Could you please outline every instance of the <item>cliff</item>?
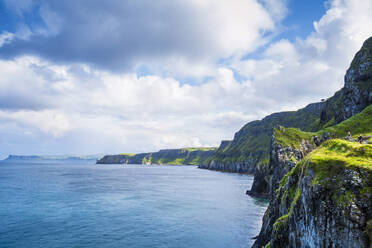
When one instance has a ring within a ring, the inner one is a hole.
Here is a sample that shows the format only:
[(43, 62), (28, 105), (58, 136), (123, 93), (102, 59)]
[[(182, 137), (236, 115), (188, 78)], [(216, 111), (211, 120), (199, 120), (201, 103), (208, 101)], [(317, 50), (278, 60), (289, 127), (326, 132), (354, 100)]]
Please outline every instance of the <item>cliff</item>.
[(260, 234), (253, 247), (261, 247), (266, 245), (270, 247), (370, 247), (372, 239), (372, 214), (370, 210), (372, 206), (372, 145), (361, 144), (343, 140), (333, 139), (323, 143), (320, 147), (313, 151), (287, 173), (280, 182), (279, 186), (273, 193), (269, 206), (263, 218), (263, 224)]
[(300, 110), (276, 113), (270, 115), (260, 120), (249, 122), (234, 135), (234, 139), (231, 141), (223, 141), (214, 155), (203, 163), (200, 168), (232, 172), (249, 173), (253, 174), (257, 165), (263, 166), (268, 164), (270, 153), (270, 141), (273, 128), (279, 125), (287, 127), (297, 127), (307, 131), (319, 130), (320, 114), (324, 106), (324, 103), (313, 103)]
[(130, 154), (108, 155), (97, 161), (97, 164), (163, 164), (186, 165), (198, 165), (213, 155), (216, 149), (217, 148), (184, 148), (180, 149), (164, 149), (157, 152), (148, 153)]
[[(280, 135), (281, 143), (277, 144), (272, 138), (270, 163), (263, 166), (259, 164), (255, 169), (255, 176), (251, 191), (246, 192), (253, 196), (269, 197), (271, 192), (277, 188), (279, 180), (294, 166), (295, 162), (300, 160), (310, 151), (314, 149), (314, 142), (309, 137), (317, 136), (321, 142), (331, 137), (343, 137), (350, 131), (355, 134), (360, 134), (371, 128), (363, 122), (370, 121), (368, 114), (368, 110), (362, 115), (355, 117), (348, 121), (344, 121), (359, 113), (371, 103), (372, 101), (367, 95), (372, 95), (372, 79), (371, 75), (372, 67), (372, 37), (365, 41), (361, 49), (357, 52), (345, 76), (345, 83), (343, 88), (325, 102), (321, 109), (320, 124), (324, 128), (316, 132), (310, 133), (302, 132), (291, 129), (287, 130), (287, 134), (291, 133), (291, 137)], [(275, 158), (273, 154), (277, 157), (289, 156), (297, 159), (291, 161)], [(281, 145), (292, 141), (284, 151)], [(294, 149), (293, 141), (296, 141), (299, 145)], [(280, 129), (275, 129), (274, 135), (278, 133)], [(299, 143), (300, 136), (305, 143)], [(343, 121), (343, 125), (334, 125)], [(311, 116), (309, 122), (314, 117)], [(303, 119), (307, 120), (306, 115)], [(294, 155), (289, 154), (294, 152)]]
[[(253, 247), (371, 247), (372, 219), (370, 210), (372, 203), (372, 150), (371, 139), (366, 138), (368, 144), (360, 144), (354, 141), (360, 135), (368, 138), (372, 133), (372, 73), (372, 38), (369, 38), (354, 58), (345, 76), (345, 83), (343, 88), (325, 102), (320, 117), (320, 130), (315, 132), (304, 132), (298, 129), (280, 127), (273, 130), (270, 148), (270, 159), (268, 165), (256, 167), (253, 186), (246, 194), (270, 198), (270, 204), (264, 216), (261, 230)], [(355, 136), (345, 137), (349, 131)]]
[(251, 196), (270, 197), (272, 192), (277, 188), (279, 182), (286, 173), (295, 166), (295, 164), (303, 158), (310, 152), (316, 148), (313, 137), (317, 137), (318, 142), (321, 143), (331, 138), (344, 138), (349, 131), (354, 134), (354, 138), (356, 139), (358, 135), (367, 136), (372, 135), (372, 105), (370, 105), (360, 113), (334, 126), (328, 127), (315, 132), (306, 132), (293, 128), (285, 128), (281, 127), (274, 129), (270, 148), (271, 154), (269, 163), (265, 166), (258, 166), (255, 171), (252, 189), (246, 192)]
[[(348, 131), (365, 137), (372, 135), (372, 104), (360, 113), (334, 126), (323, 129), (317, 132), (305, 132), (292, 128), (276, 128), (272, 137), (270, 162), (265, 169), (256, 174), (252, 190), (247, 192), (252, 195), (269, 197), (270, 204), (264, 216), (262, 228), (254, 247), (261, 247), (270, 242), (273, 247), (278, 247), (279, 242), (285, 247), (368, 247), (369, 241), (366, 229), (371, 217), (368, 211), (372, 203), (372, 152), (372, 145), (336, 139), (345, 137)], [(345, 197), (349, 198), (352, 193), (354, 203), (346, 204), (340, 201)], [(349, 220), (349, 214), (357, 218)], [(358, 180), (359, 184), (355, 186), (353, 181)], [(355, 209), (351, 208), (350, 204), (356, 204)], [(355, 214), (349, 211), (360, 211)], [(350, 246), (346, 244), (357, 244), (354, 246)], [(346, 238), (345, 245), (341, 245)], [(338, 235), (339, 230), (343, 233)]]

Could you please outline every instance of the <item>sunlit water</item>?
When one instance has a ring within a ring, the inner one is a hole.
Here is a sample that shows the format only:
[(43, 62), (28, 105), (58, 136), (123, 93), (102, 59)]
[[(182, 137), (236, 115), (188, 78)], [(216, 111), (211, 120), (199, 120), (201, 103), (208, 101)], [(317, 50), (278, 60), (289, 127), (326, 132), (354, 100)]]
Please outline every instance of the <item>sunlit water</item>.
[(90, 165), (92, 164), (0, 164), (0, 247), (144, 247), (227, 248), (250, 247), (253, 242), (252, 238), (258, 234), (266, 204), (245, 195), (245, 191), (251, 187), (253, 176), (223, 173), (199, 169), (192, 166)]

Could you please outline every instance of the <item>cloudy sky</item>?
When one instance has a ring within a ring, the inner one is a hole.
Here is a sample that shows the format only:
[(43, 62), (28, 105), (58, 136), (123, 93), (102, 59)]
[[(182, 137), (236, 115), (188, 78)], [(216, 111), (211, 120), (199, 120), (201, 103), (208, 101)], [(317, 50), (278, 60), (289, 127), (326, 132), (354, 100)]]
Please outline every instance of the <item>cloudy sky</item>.
[(231, 139), (234, 133), (248, 121), (259, 119), (273, 112), (296, 109), (330, 96), (343, 85), (343, 76), (353, 56), (365, 39), (372, 35), (372, 0), (366, 0), (229, 0), (138, 0), (134, 1), (68, 0), (0, 0), (0, 159), (9, 154), (84, 154), (155, 151), (162, 148), (174, 148), (192, 146), (216, 146), (224, 139)]

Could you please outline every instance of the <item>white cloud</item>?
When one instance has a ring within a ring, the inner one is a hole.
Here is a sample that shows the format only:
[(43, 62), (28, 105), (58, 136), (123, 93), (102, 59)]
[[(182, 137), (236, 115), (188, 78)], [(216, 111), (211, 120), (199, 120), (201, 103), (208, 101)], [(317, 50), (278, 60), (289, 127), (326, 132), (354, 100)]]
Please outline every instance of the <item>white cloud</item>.
[(266, 8), (267, 8), (270, 14), (274, 19), (278, 21), (281, 20), (287, 15), (288, 11), (287, 4), (288, 4), (288, 0), (261, 0)]
[[(193, 14), (199, 18), (205, 14), (204, 22), (200, 24), (205, 37), (186, 37), (196, 43), (202, 39), (202, 48), (209, 51), (200, 57), (186, 51), (182, 56), (173, 53), (145, 60), (157, 74), (139, 77), (134, 72), (112, 73), (87, 63), (56, 63), (41, 56), (20, 56), (14, 60), (0, 60), (0, 135), (4, 137), (0, 144), (7, 153), (32, 147), (31, 151), (35, 153), (58, 153), (141, 152), (173, 147), (218, 145), (221, 140), (232, 138), (234, 133), (249, 120), (260, 118), (275, 111), (294, 109), (329, 96), (342, 87), (344, 74), (354, 54), (372, 33), (370, 29), (372, 2), (366, 0), (354, 1), (333, 1), (330, 8), (320, 20), (315, 22), (313, 31), (306, 39), (298, 39), (294, 42), (285, 39), (269, 44), (259, 59), (240, 60), (241, 55), (265, 43), (267, 39), (261, 34), (261, 30), (272, 29), (285, 10), (274, 15), (267, 4), (274, 4), (273, 0), (264, 2), (268, 12), (254, 1), (236, 1), (232, 3), (225, 1), (190, 1), (199, 12)], [(213, 75), (209, 81), (196, 84), (181, 83), (175, 76), (185, 77), (189, 75), (195, 76)], [(223, 58), (230, 55), (232, 62), (221, 65), (211, 62), (216, 58)], [(247, 78), (237, 81), (235, 77), (236, 72)], [(204, 41), (213, 41), (208, 48), (204, 47)]]
[(10, 112), (0, 111), (0, 117), (3, 121), (7, 121), (11, 120), (16, 122), (24, 126), (26, 130), (31, 127), (39, 129), (44, 132), (53, 136), (54, 137), (60, 137), (66, 132), (70, 130), (71, 126), (67, 118), (63, 113), (57, 111), (47, 110), (42, 111), (22, 111)]
[(320, 20), (314, 22), (314, 31), (305, 39), (298, 39), (292, 43), (287, 40), (281, 40), (270, 45), (263, 54), (263, 59), (253, 59), (234, 62), (233, 68), (249, 79), (253, 78), (251, 87), (255, 89), (258, 95), (273, 99), (272, 108), (277, 111), (284, 108), (295, 109), (304, 104), (310, 102), (318, 101), (322, 98), (328, 97), (343, 86), (343, 77), (354, 55), (360, 48), (364, 40), (372, 35), (370, 27), (372, 20), (371, 12), (372, 8), (372, 2), (367, 0), (356, 1), (350, 0), (336, 0), (331, 2), (330, 8)]
[[(27, 13), (32, 9), (46, 25), (20, 23), (20, 27), (10, 45), (0, 50), (0, 55), (11, 58), (21, 56), (25, 54), (36, 55), (49, 60), (61, 63), (83, 63), (98, 68), (121, 73), (128, 72), (141, 66), (145, 66), (158, 75), (167, 74), (174, 77), (196, 77), (213, 76), (215, 63), (220, 59), (234, 55), (242, 55), (253, 50), (267, 42), (263, 34), (274, 31), (276, 22), (265, 8), (256, 0), (242, 0), (220, 1), (208, 0), (200, 1), (196, 0), (188, 1), (182, 0), (154, 2), (150, 1), (137, 1), (133, 3), (110, 1), (91, 0), (87, 1), (36, 1), (27, 1), (25, 6), (19, 5), (20, 1), (7, 1), (8, 7), (22, 14)], [(63, 43), (63, 52), (59, 47)]]

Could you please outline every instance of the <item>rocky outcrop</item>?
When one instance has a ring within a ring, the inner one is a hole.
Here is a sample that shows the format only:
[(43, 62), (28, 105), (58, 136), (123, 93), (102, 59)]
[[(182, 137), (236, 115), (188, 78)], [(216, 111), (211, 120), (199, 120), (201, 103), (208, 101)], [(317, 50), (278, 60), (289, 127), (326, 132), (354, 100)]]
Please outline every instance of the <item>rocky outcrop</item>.
[[(262, 247), (268, 244), (272, 247), (370, 247), (372, 239), (372, 214), (370, 210), (372, 206), (372, 170), (367, 166), (372, 166), (372, 147), (368, 145), (362, 145), (340, 140), (332, 140), (327, 142), (296, 165), (280, 182), (277, 189), (271, 193), (270, 205), (264, 215), (262, 229), (253, 247)], [(360, 149), (364, 150), (363, 155), (359, 153)]]
[[(330, 138), (332, 134), (326, 133), (319, 136), (315, 136), (310, 139), (301, 139), (298, 149), (292, 146), (283, 146), (276, 141), (275, 135), (273, 133), (270, 148), (270, 160), (268, 166), (262, 165), (256, 167), (254, 175), (254, 181), (251, 190), (247, 190), (247, 194), (254, 197), (259, 197), (270, 198), (278, 186), (281, 179), (295, 166), (297, 162), (301, 160), (318, 146), (322, 143)], [(281, 132), (286, 132), (286, 128), (280, 127), (277, 129), (279, 134)]]
[[(260, 234), (257, 238), (256, 244), (259, 244), (255, 247), (261, 247), (260, 245), (265, 245), (268, 241), (273, 228), (273, 224), (277, 218), (277, 204), (272, 199), (276, 199), (275, 194), (280, 182), (286, 174), (288, 174), (296, 165), (300, 161), (308, 154), (317, 147), (313, 139), (309, 139), (307, 140), (303, 139), (300, 141), (299, 148), (281, 145), (276, 139), (275, 135), (273, 133), (270, 148), (270, 163), (266, 166), (257, 166), (254, 176), (254, 181), (251, 190), (247, 190), (247, 194), (254, 197), (261, 197), (271, 199), (271, 203), (270, 204), (263, 218), (263, 223)], [(329, 135), (328, 134), (318, 138), (319, 144), (328, 139)], [(277, 132), (287, 132), (283, 127), (279, 127)]]
[(345, 83), (343, 88), (325, 102), (325, 106), (321, 113), (321, 123), (324, 124), (331, 122), (335, 124), (339, 123), (362, 111), (367, 106), (372, 103), (372, 37), (365, 41), (362, 47), (355, 56), (348, 70), (347, 71), (344, 79)]

